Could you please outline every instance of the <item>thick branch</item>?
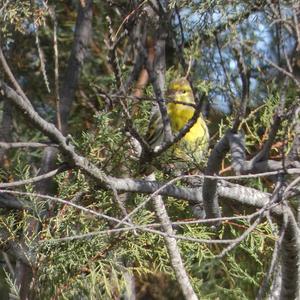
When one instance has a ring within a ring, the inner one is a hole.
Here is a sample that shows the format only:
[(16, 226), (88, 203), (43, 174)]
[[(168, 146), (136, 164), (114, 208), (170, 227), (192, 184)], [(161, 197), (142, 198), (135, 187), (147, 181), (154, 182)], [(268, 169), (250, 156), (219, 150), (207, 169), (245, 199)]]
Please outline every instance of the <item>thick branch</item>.
[(10, 233), (5, 230), (6, 229), (1, 229), (0, 234), (1, 246), (2, 250), (13, 256), (16, 259), (21, 261), (25, 264), (29, 266), (32, 261), (32, 257), (29, 257), (28, 254), (29, 254), (20, 243), (16, 240), (14, 240)]
[(190, 300), (197, 300), (198, 298), (195, 293), (192, 286), (187, 273), (184, 266), (179, 250), (176, 239), (170, 236), (175, 235), (168, 215), (163, 201), (161, 196), (155, 196), (153, 200), (155, 212), (157, 217), (162, 225), (163, 230), (168, 236), (164, 237), (165, 242), (170, 258), (171, 265), (173, 268), (178, 282), (185, 299)]
[[(1, 124), (0, 133), (0, 137), (2, 141), (6, 141), (7, 142), (11, 141), (11, 133), (13, 128), (12, 107), (12, 106), (7, 99), (3, 98), (2, 100), (1, 94), (0, 96), (0, 100), (4, 101), (3, 106), (3, 111)], [(0, 164), (3, 165), (6, 151), (6, 149), (1, 147), (1, 142), (0, 144), (0, 154)]]
[[(206, 178), (204, 179), (202, 195), (203, 193), (203, 202), (206, 215), (207, 218), (219, 218), (221, 214), (219, 208), (217, 190), (217, 179)], [(213, 150), (209, 158), (205, 172), (205, 175), (213, 175), (218, 174), (220, 169), (221, 169), (221, 165), (222, 161), (229, 149), (228, 136), (231, 132), (227, 132), (223, 137), (216, 145)]]
[(300, 241), (299, 237), (300, 232), (293, 214), (290, 209), (286, 207), (286, 212), (285, 212), (288, 216), (288, 220), (287, 224), (283, 238), (281, 255), (282, 263), (282, 280), (280, 298), (281, 300), (290, 299), (299, 299), (300, 284), (299, 280), (300, 246)]
[(93, 0), (86, 0), (84, 7), (80, 4), (79, 5), (78, 14), (75, 28), (74, 41), (69, 60), (68, 65), (64, 78), (63, 84), (61, 88), (60, 95), (60, 116), (62, 124), (62, 132), (66, 134), (67, 123), (68, 117), (71, 109), (75, 94), (82, 66), (85, 58), (87, 54), (87, 46), (91, 38), (92, 26), (92, 16), (93, 12), (92, 10), (93, 4)]
[(22, 209), (26, 207), (29, 207), (29, 203), (27, 203), (27, 204), (22, 201), (18, 200), (16, 197), (9, 194), (4, 193), (0, 193), (0, 208), (17, 209)]

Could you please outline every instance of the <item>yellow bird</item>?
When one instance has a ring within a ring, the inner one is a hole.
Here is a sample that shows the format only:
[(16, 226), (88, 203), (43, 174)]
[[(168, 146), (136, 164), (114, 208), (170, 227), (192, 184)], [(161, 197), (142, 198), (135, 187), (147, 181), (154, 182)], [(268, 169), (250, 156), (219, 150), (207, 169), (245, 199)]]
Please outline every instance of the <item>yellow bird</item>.
[[(191, 86), (186, 78), (181, 78), (171, 82), (167, 92), (167, 100), (168, 98), (167, 110), (170, 121), (171, 129), (174, 134), (178, 133), (193, 116), (195, 109), (195, 102)], [(186, 160), (190, 157), (198, 160), (202, 158), (208, 147), (209, 135), (207, 126), (201, 114), (200, 114), (199, 118), (178, 144), (175, 147), (175, 157)], [(160, 112), (157, 106), (155, 106), (152, 113), (146, 138), (150, 146), (154, 149), (164, 141), (164, 133), (162, 120)]]

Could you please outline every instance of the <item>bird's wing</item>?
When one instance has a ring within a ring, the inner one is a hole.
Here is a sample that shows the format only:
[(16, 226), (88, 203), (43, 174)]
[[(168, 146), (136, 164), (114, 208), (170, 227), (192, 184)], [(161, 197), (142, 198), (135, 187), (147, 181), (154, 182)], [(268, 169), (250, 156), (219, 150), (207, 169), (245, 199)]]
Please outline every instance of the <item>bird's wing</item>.
[(163, 124), (161, 116), (161, 114), (157, 105), (154, 105), (152, 108), (149, 124), (148, 130), (146, 135), (146, 139), (148, 143), (151, 147), (153, 149), (157, 146), (158, 146), (163, 142), (164, 136), (164, 131)]

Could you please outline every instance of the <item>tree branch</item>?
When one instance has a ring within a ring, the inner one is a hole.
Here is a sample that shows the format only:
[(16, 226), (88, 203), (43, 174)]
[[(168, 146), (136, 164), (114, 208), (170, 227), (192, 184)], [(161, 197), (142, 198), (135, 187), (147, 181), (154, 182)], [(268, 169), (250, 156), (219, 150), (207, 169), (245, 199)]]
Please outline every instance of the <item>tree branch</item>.
[[(195, 293), (192, 286), (187, 273), (184, 266), (177, 244), (176, 239), (168, 236), (164, 237), (165, 242), (170, 258), (171, 266), (173, 267), (178, 284), (179, 282), (180, 287), (185, 299), (190, 300), (197, 300), (198, 298)], [(164, 204), (161, 196), (155, 196), (153, 200), (154, 204), (154, 209), (157, 217), (162, 225), (163, 231), (169, 235), (174, 235), (173, 229), (168, 215)]]
[(63, 84), (60, 91), (60, 116), (62, 124), (62, 132), (65, 133), (67, 132), (67, 122), (74, 98), (82, 66), (87, 55), (87, 46), (90, 41), (91, 37), (92, 28), (93, 2), (92, 0), (86, 0), (84, 8), (80, 3), (78, 10), (78, 15), (76, 21), (74, 39), (70, 57), (69, 56), (68, 66), (64, 78)]

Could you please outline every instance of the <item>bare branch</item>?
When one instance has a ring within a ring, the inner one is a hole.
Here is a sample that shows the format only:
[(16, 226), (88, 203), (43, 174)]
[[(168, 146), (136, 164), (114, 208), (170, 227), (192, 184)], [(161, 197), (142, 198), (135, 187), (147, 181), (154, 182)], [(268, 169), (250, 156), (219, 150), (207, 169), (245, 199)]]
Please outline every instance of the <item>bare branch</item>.
[(60, 100), (59, 85), (59, 69), (58, 52), (57, 31), (57, 21), (55, 11), (52, 7), (48, 10), (50, 11), (50, 15), (52, 19), (53, 23), (53, 40), (54, 60), (54, 69), (55, 87), (56, 107), (57, 126), (59, 130), (62, 130), (62, 125), (60, 115), (60, 105), (61, 98)]
[[(40, 241), (40, 244), (48, 243), (52, 243), (76, 240), (79, 239), (91, 238), (95, 236), (102, 235), (126, 231), (131, 231), (135, 230), (146, 231), (145, 229), (161, 227), (163, 225), (160, 223), (153, 223), (149, 224), (139, 225), (134, 225), (127, 227), (117, 228), (117, 226), (113, 229), (104, 230), (100, 231), (95, 231), (84, 234), (80, 234), (61, 238)], [(203, 224), (210, 223), (218, 221), (243, 220), (251, 220), (260, 213), (255, 211), (255, 213), (248, 215), (243, 216), (225, 217), (217, 219), (200, 219), (189, 221), (179, 221), (169, 223), (173, 226), (177, 226), (196, 224)], [(228, 244), (233, 242), (235, 240), (205, 240), (200, 239), (196, 240), (194, 239), (190, 240), (188, 237), (184, 240), (182, 236), (175, 235), (171, 236), (179, 240), (183, 240), (193, 242), (212, 244), (216, 243), (219, 244)], [(150, 231), (153, 233), (158, 234), (164, 236), (168, 236), (162, 232), (156, 231)]]
[(246, 66), (245, 62), (244, 62), (242, 50), (236, 47), (233, 48), (233, 49), (237, 58), (237, 62), (242, 83), (242, 90), (241, 101), (237, 116), (232, 127), (232, 133), (236, 133), (240, 125), (240, 124), (245, 116), (247, 106), (249, 101), (250, 85), (250, 73)]
[(47, 74), (46, 70), (45, 61), (45, 57), (42, 49), (40, 43), (38, 31), (38, 26), (35, 25), (35, 32), (34, 30), (35, 37), (35, 41), (38, 52), (38, 54), (40, 62), (40, 66), (41, 70), (44, 80), (48, 93), (51, 93), (51, 91)]
[[(185, 299), (190, 300), (194, 300), (198, 299), (194, 291), (183, 263), (179, 250), (176, 239), (167, 236), (164, 238), (165, 242), (170, 258), (171, 265), (173, 268), (178, 282)], [(164, 204), (161, 196), (155, 196), (153, 199), (155, 213), (160, 222), (165, 233), (169, 235), (174, 235), (172, 226)]]
[(256, 300), (261, 300), (265, 299), (265, 296), (269, 288), (270, 283), (272, 278), (274, 278), (274, 274), (276, 273), (276, 269), (278, 269), (280, 252), (281, 252), (284, 231), (283, 228), (286, 228), (286, 223), (281, 229), (280, 231), (278, 240), (276, 241), (272, 256), (272, 259), (269, 268), (259, 289), (258, 293), (256, 297)]
[(29, 208), (31, 204), (26, 201), (22, 200), (22, 201), (18, 199), (12, 195), (4, 193), (1, 193), (0, 196), (0, 206), (1, 208), (12, 209), (22, 209)]
[[(217, 180), (215, 179), (205, 178), (204, 180), (202, 193), (203, 197), (203, 202), (206, 215), (207, 218), (217, 218), (221, 215), (219, 206), (218, 202), (217, 187)], [(220, 170), (222, 161), (229, 149), (228, 135), (231, 133), (227, 132), (219, 142), (215, 146), (208, 160), (207, 166), (205, 171), (205, 175), (213, 175), (218, 174), (219, 170)]]
[(281, 262), (282, 270), (282, 283), (281, 288), (280, 299), (297, 299), (299, 296), (300, 287), (299, 274), (300, 245), (300, 234), (298, 225), (292, 212), (286, 205), (285, 207), (285, 214), (287, 214), (288, 221), (285, 230), (283, 238), (281, 255), (282, 263)]
[(241, 44), (248, 50), (258, 57), (262, 59), (268, 63), (268, 64), (276, 69), (280, 72), (288, 77), (293, 80), (298, 87), (300, 86), (300, 83), (294, 74), (279, 66), (271, 60), (266, 57), (264, 57), (264, 55), (258, 52), (249, 46), (245, 43), (241, 41), (238, 42)]
[(77, 87), (80, 74), (82, 66), (87, 54), (87, 46), (90, 40), (92, 30), (93, 0), (86, 0), (86, 4), (83, 8), (80, 4), (78, 7), (78, 14), (75, 27), (74, 40), (71, 52), (68, 63), (68, 67), (64, 76), (64, 80), (60, 92), (60, 116), (62, 124), (62, 132), (65, 134), (67, 130), (67, 123), (69, 114), (74, 100), (75, 92)]
[(216, 256), (216, 258), (223, 258), (227, 253), (233, 249), (244, 240), (245, 240), (248, 235), (253, 231), (254, 231), (257, 226), (261, 221), (262, 217), (258, 217), (247, 229), (243, 234), (227, 247), (224, 249), (222, 251), (219, 255)]
[[(37, 197), (46, 200), (54, 201), (60, 203), (71, 206), (84, 212), (106, 220), (111, 221), (118, 223), (120, 223), (121, 222), (117, 219), (95, 211), (87, 208), (83, 206), (77, 204), (60, 198), (47, 195), (39, 194), (37, 193), (23, 192), (11, 190), (0, 190), (0, 193), (8, 193), (16, 195), (20, 195), (32, 197)], [(131, 224), (127, 222), (125, 222), (126, 225), (131, 226)]]
[(28, 142), (0, 142), (0, 148), (6, 149), (23, 148), (21, 147), (30, 148), (38, 148), (51, 147), (55, 147), (58, 145), (49, 143)]
[(64, 172), (70, 168), (66, 165), (61, 165), (60, 167), (47, 173), (34, 177), (28, 179), (17, 181), (6, 183), (0, 183), (0, 188), (8, 188), (26, 185), (29, 184), (35, 183), (42, 180), (53, 177), (58, 174)]

